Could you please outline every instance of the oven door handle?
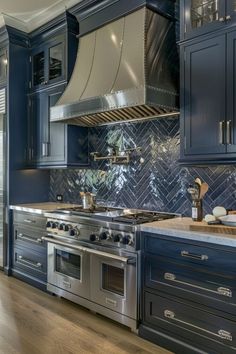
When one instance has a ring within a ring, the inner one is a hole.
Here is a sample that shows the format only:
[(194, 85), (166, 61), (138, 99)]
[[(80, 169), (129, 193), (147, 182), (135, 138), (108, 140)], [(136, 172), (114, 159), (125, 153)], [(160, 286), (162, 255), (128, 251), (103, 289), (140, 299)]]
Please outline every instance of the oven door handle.
[(94, 249), (86, 248), (86, 252), (90, 253), (91, 254), (95, 254), (95, 255), (110, 259), (119, 261), (123, 263), (129, 264), (133, 264), (137, 262), (136, 261), (135, 257), (128, 257), (130, 258), (120, 256), (105, 252), (99, 251)]
[(69, 248), (92, 254), (93, 254), (106, 258), (119, 261), (123, 263), (130, 264), (134, 264), (137, 262), (136, 261), (135, 257), (124, 257), (108, 253), (85, 247), (77, 245), (69, 244), (65, 242), (51, 238), (51, 237), (44, 236), (41, 239), (51, 243), (61, 245), (66, 247)]

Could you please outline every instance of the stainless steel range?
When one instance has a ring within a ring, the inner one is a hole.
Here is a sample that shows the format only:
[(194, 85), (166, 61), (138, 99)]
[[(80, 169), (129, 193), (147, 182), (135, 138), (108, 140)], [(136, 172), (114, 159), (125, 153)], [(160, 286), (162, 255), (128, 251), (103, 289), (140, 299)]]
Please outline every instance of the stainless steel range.
[(153, 221), (166, 219), (175, 217), (175, 214), (171, 214), (129, 209), (120, 209), (98, 206), (91, 210), (85, 210), (79, 207), (46, 214), (47, 218), (47, 235), (45, 239), (48, 243), (48, 281), (47, 290), (73, 301), (94, 311), (129, 326), (132, 330), (136, 330), (139, 316), (138, 292), (140, 287), (139, 271), (140, 261), (140, 224)]

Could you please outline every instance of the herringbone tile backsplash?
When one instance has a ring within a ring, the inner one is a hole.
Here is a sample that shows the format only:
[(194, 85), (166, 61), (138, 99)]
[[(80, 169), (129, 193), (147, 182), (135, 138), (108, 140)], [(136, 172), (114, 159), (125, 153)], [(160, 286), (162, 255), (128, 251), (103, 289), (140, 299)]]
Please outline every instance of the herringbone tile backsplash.
[[(91, 166), (87, 169), (59, 169), (51, 170), (50, 179), (50, 197), (52, 201), (56, 200), (56, 194), (62, 194), (65, 202), (81, 203), (79, 192), (85, 190), (94, 192), (97, 196), (97, 202), (108, 205), (174, 212), (190, 215), (191, 211), (191, 204), (190, 197), (186, 191), (188, 186), (197, 176), (209, 184), (210, 188), (204, 199), (204, 212), (208, 213), (217, 205), (222, 205), (228, 208), (236, 209), (236, 166), (215, 166), (191, 168), (182, 167), (178, 165), (179, 153), (179, 118), (167, 118), (133, 124), (129, 123), (108, 127), (91, 128), (89, 133), (90, 147), (90, 152), (97, 151), (107, 156), (107, 145), (117, 145), (121, 150), (140, 146), (142, 150), (141, 154), (133, 155), (130, 165), (118, 165), (110, 166), (108, 162), (91, 162)], [(145, 162), (140, 163), (141, 156)]]

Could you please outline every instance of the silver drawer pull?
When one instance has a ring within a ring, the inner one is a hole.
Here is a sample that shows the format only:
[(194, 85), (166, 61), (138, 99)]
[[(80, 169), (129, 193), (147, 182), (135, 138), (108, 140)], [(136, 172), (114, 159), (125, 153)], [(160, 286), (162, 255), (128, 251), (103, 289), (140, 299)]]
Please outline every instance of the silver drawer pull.
[(232, 295), (233, 295), (231, 290), (228, 288), (223, 287), (219, 287), (218, 289), (217, 287), (217, 292), (221, 295), (228, 297), (232, 297)]
[(221, 338), (229, 341), (232, 341), (233, 337), (232, 339), (232, 334), (230, 332), (223, 330), (219, 330), (218, 333)]
[(26, 223), (35, 223), (35, 220), (27, 219), (22, 220)]
[(232, 297), (233, 295), (232, 291), (228, 288), (223, 287), (219, 287), (215, 290), (210, 289), (193, 284), (179, 280), (178, 280), (176, 275), (172, 273), (164, 273), (164, 279), (167, 280), (172, 281), (179, 284), (185, 285), (198, 289), (209, 292), (228, 297)]
[(42, 264), (40, 262), (36, 262), (36, 263), (23, 258), (24, 257), (20, 255), (19, 254), (18, 259), (20, 262), (21, 263), (31, 266), (38, 268), (42, 267)]
[(183, 250), (182, 252), (181, 250), (181, 256), (183, 257), (195, 259), (204, 261), (207, 260), (208, 260), (208, 256), (206, 255), (202, 255), (191, 253), (187, 251)]
[(228, 145), (231, 145), (232, 143), (232, 133), (231, 120), (230, 120), (228, 121), (227, 122), (227, 126), (226, 133), (227, 139), (226, 141)]
[(224, 133), (225, 125), (225, 121), (220, 121), (219, 124), (219, 144), (225, 144)]
[(178, 319), (173, 311), (167, 309), (165, 310), (164, 311), (164, 317), (172, 320), (178, 323), (179, 323), (183, 324), (192, 328), (194, 328), (214, 336), (228, 341), (232, 341), (233, 339), (232, 334), (229, 332), (222, 329), (221, 329), (216, 333), (212, 332), (200, 327), (182, 320)]
[(18, 236), (19, 238), (29, 241), (37, 243), (42, 243), (42, 239), (40, 238), (35, 239), (35, 238), (29, 236), (21, 233), (19, 233)]

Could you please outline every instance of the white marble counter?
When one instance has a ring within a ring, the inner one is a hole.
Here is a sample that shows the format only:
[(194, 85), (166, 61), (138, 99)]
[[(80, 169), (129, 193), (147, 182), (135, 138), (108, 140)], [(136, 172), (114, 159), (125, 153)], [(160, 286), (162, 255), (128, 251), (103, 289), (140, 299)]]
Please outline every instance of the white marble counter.
[(236, 235), (223, 234), (217, 233), (213, 233), (198, 231), (193, 231), (189, 229), (190, 225), (194, 223), (191, 218), (183, 217), (179, 217), (177, 218), (168, 220), (158, 221), (141, 225), (141, 230), (145, 231), (150, 233), (176, 237), (184, 239), (192, 240), (223, 245), (236, 247)]

